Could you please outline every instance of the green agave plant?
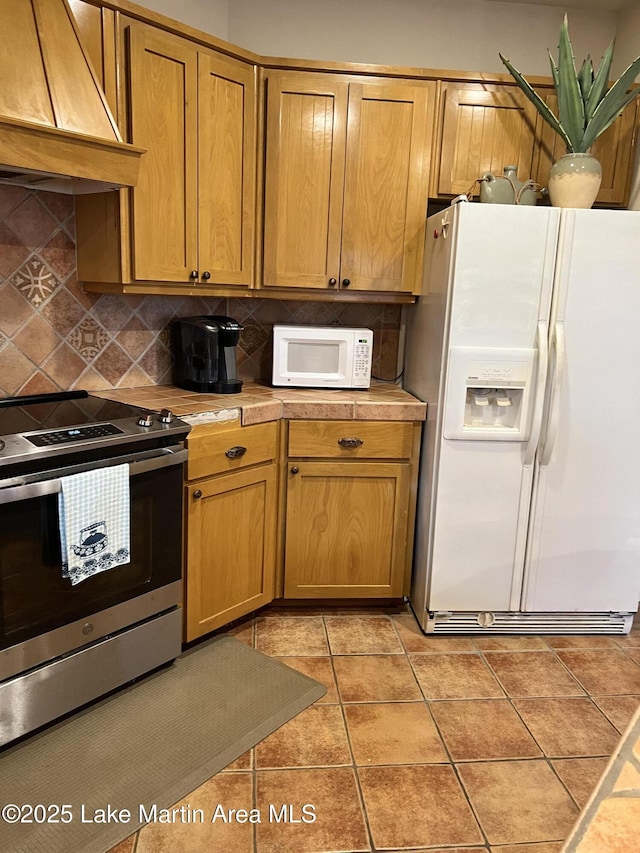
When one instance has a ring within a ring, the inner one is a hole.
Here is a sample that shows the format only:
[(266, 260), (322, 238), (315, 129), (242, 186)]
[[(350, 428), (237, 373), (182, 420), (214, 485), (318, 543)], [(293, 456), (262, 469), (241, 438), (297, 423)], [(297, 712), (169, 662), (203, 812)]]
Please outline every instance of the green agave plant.
[(569, 153), (587, 152), (595, 141), (616, 119), (630, 102), (640, 94), (640, 87), (629, 90), (640, 71), (640, 57), (633, 61), (616, 82), (608, 89), (609, 75), (613, 55), (614, 41), (608, 47), (596, 71), (589, 56), (584, 60), (579, 72), (577, 72), (568, 31), (568, 23), (566, 14), (561, 27), (557, 64), (549, 50), (552, 75), (558, 99), (558, 117), (552, 111), (521, 74), (503, 54), (499, 53), (501, 59), (518, 85), (548, 123), (563, 139)]

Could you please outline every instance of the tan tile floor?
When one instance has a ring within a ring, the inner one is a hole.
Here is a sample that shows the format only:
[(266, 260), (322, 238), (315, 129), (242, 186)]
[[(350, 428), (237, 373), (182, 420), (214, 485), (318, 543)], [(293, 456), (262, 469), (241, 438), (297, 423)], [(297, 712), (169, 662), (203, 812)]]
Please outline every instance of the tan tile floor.
[(185, 798), (183, 804), (212, 811), (219, 802), (226, 808), (257, 808), (267, 815), (270, 804), (292, 803), (297, 817), (305, 803), (315, 806), (316, 823), (283, 824), (278, 822), (148, 825), (109, 853), (355, 853), (359, 851), (427, 851), (436, 853), (558, 853), (640, 700), (640, 626), (627, 637), (424, 637), (405, 608), (306, 608), (302, 610), (273, 607), (235, 625), (228, 633), (327, 685), (327, 695)]

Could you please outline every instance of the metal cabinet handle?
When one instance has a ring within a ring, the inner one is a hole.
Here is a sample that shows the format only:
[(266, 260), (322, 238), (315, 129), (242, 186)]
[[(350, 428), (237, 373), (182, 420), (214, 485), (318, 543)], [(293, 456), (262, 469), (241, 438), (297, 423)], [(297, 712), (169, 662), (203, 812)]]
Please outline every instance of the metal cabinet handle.
[(234, 446), (225, 451), (225, 454), (227, 457), (232, 459), (241, 457), (247, 452), (247, 448), (243, 446)]
[(193, 492), (192, 498), (195, 500), (201, 499), (202, 495), (202, 491), (198, 489)]
[(296, 474), (299, 472), (299, 468), (297, 466), (293, 466), (290, 470), (291, 475), (292, 474)]
[(344, 287), (348, 287), (351, 283), (350, 279), (346, 278), (344, 280), (343, 278), (342, 285)]
[(197, 279), (198, 277), (198, 270), (195, 270), (195, 269), (191, 271), (190, 276), (191, 279)]
[(362, 446), (364, 442), (360, 439), (355, 437), (344, 437), (339, 439), (337, 443), (344, 448), (356, 448)]
[(202, 274), (202, 279), (205, 280), (209, 280), (211, 277), (211, 273), (208, 271), (204, 271)]
[(337, 285), (337, 279), (335, 278), (330, 278), (328, 282), (329, 286), (333, 287)]

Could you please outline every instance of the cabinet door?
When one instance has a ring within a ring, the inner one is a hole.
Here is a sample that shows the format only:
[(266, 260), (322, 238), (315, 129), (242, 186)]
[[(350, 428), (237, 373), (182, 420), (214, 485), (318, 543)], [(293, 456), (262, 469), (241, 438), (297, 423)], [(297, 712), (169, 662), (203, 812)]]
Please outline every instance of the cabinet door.
[(422, 87), (386, 83), (372, 84), (349, 84), (347, 147), (340, 272), (341, 284), (349, 280), (349, 290), (411, 292), (416, 288), (421, 265), (427, 202), (430, 147), (434, 113), (435, 83)]
[[(514, 86), (468, 84), (464, 85), (449, 83), (445, 91), (439, 174), (434, 189), (434, 195), (449, 195), (466, 194), (478, 178), (488, 171), (501, 175), (505, 165), (516, 165), (519, 178), (523, 180), (531, 176), (533, 150), (537, 111), (521, 91)], [(476, 185), (475, 194), (479, 192)]]
[(199, 246), (198, 257), (200, 279), (209, 272), (211, 283), (247, 285), (252, 284), (255, 209), (256, 131), (256, 87), (254, 66), (233, 59), (201, 52), (198, 56), (198, 185)]
[(129, 34), (131, 142), (147, 149), (141, 163), (138, 185), (131, 191), (132, 217), (133, 278), (140, 280), (188, 281), (190, 272), (197, 264), (196, 228), (197, 204), (196, 168), (197, 164), (196, 102), (197, 92), (197, 51), (188, 42), (145, 26), (130, 26)]
[(187, 617), (186, 640), (190, 641), (234, 620), (270, 602), (274, 595), (277, 490), (276, 463), (202, 481), (187, 488), (186, 610)]
[[(636, 105), (629, 105), (623, 113), (595, 142), (590, 151), (598, 159), (602, 167), (602, 183), (595, 203), (610, 206), (625, 206), (627, 202), (633, 165), (633, 148)], [(539, 117), (536, 141), (536, 162), (534, 179), (542, 186), (547, 186), (551, 165), (567, 152), (563, 141), (548, 124)], [(548, 93), (545, 98), (546, 102), (557, 115), (557, 98), (555, 94)]]
[(336, 287), (339, 274), (348, 83), (320, 74), (281, 74), (269, 74), (267, 88), (263, 282), (265, 286), (285, 286), (330, 289), (329, 280), (333, 278)]
[(404, 595), (404, 575), (407, 539), (410, 469), (408, 464), (397, 463), (297, 462), (288, 466), (285, 566), (285, 598), (398, 597)]

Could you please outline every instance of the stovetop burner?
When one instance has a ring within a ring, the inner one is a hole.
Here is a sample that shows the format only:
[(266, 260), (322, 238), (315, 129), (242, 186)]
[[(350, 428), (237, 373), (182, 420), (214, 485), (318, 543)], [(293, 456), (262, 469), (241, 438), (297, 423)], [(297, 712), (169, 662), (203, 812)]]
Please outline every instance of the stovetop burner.
[(92, 396), (85, 391), (75, 391), (17, 397), (0, 398), (0, 435), (19, 434), (43, 430), (52, 430), (64, 427), (93, 424), (135, 416), (140, 410), (134, 407)]
[(169, 438), (172, 442), (183, 440), (190, 426), (169, 413), (161, 421), (159, 416), (143, 417), (145, 411), (139, 408), (89, 395), (86, 390), (0, 399), (0, 468), (10, 465), (33, 463), (38, 460), (72, 454), (80, 459), (83, 453), (94, 455), (103, 448), (136, 444), (166, 444)]

